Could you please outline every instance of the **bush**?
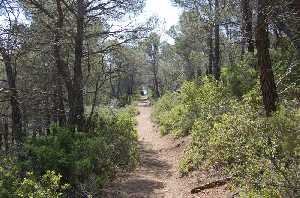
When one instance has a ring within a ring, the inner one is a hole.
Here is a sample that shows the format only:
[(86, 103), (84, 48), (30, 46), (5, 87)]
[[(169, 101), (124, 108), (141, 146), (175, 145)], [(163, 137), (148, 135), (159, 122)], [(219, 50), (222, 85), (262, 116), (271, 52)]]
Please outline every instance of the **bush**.
[(185, 82), (181, 88), (179, 94), (176, 93), (164, 95), (154, 106), (153, 116), (155, 121), (160, 124), (161, 128), (161, 133), (166, 134), (170, 133), (177, 137), (186, 135), (190, 133), (195, 121), (198, 119), (202, 119), (210, 122), (218, 117), (222, 112), (227, 111), (228, 93), (221, 83), (219, 84), (215, 81), (209, 78), (204, 78), (202, 83), (199, 85), (194, 82)]
[(300, 188), (300, 144), (299, 133), (300, 113), (299, 106), (290, 101), (281, 101), (281, 109), (271, 117), (265, 117), (263, 108), (261, 95), (258, 83), (246, 88), (241, 89), (243, 96), (237, 98), (232, 91), (232, 83), (226, 83), (227, 87), (220, 83), (205, 77), (200, 84), (189, 82), (184, 83), (179, 93), (165, 96), (155, 104), (153, 115), (160, 125), (164, 134), (171, 133), (177, 137), (189, 133), (192, 135), (192, 141), (179, 165), (180, 171), (185, 174), (194, 169), (203, 168), (221, 167), (224, 173), (232, 177), (232, 186), (239, 189), (241, 197), (295, 197), (300, 194), (299, 190)]
[(253, 57), (249, 56), (242, 61), (238, 64), (229, 66), (222, 69), (222, 73), (221, 77), (224, 82), (226, 86), (231, 92), (232, 95), (237, 97), (240, 98), (245, 94), (247, 93), (255, 86), (257, 78), (257, 73), (253, 66), (256, 63), (253, 63)]
[(28, 172), (25, 177), (21, 177), (21, 173), (14, 160), (5, 158), (1, 160), (0, 171), (0, 197), (9, 198), (22, 198), (26, 197), (43, 198), (47, 197), (56, 198), (64, 197), (64, 194), (69, 187), (69, 185), (61, 183), (61, 175), (57, 174), (53, 171), (46, 171), (46, 173), (39, 178), (31, 172)]
[(128, 169), (135, 167), (138, 155), (137, 150), (137, 133), (135, 127), (135, 117), (136, 110), (132, 108), (128, 108), (119, 110), (106, 108), (102, 108), (93, 119), (93, 130), (83, 133), (64, 128), (53, 126), (47, 136), (28, 139), (25, 146), (26, 155), (30, 158), (22, 163), (29, 171), (32, 167), (35, 173), (41, 175), (47, 172), (47, 170), (54, 170), (62, 174), (63, 180), (68, 182), (79, 192), (83, 190), (92, 194), (101, 187), (114, 176), (117, 170)]
[(300, 173), (299, 164), (300, 151), (299, 138), (299, 125), (300, 121), (299, 112), (291, 112), (283, 107), (275, 114), (269, 118), (261, 116), (257, 110), (247, 103), (232, 100), (227, 112), (222, 114), (220, 118), (211, 123), (198, 119), (193, 126), (192, 133), (193, 140), (191, 145), (180, 165), (181, 171), (185, 173), (195, 167), (212, 167), (216, 165), (223, 167), (226, 174), (232, 176), (234, 185), (241, 189), (246, 197), (252, 196), (255, 197), (295, 197), (299, 192)]

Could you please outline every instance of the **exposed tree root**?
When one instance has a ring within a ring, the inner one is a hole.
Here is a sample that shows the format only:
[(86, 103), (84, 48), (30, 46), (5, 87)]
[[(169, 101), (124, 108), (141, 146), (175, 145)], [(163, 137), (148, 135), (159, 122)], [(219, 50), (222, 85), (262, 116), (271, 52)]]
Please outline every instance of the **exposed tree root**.
[(217, 187), (222, 186), (229, 182), (231, 179), (232, 178), (229, 177), (225, 178), (217, 180), (214, 181), (203, 185), (192, 189), (191, 191), (191, 195), (192, 194), (198, 193), (204, 190)]

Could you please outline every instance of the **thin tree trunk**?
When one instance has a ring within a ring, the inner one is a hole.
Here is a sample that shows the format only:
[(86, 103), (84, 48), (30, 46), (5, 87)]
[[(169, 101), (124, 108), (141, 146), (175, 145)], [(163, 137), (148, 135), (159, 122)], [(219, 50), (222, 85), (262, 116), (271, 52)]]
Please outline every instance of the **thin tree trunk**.
[(83, 51), (84, 29), (84, 17), (85, 11), (84, 6), (84, 0), (77, 0), (77, 18), (76, 25), (77, 31), (76, 29), (75, 46), (75, 56), (74, 69), (73, 90), (73, 100), (71, 105), (70, 114), (71, 124), (80, 128), (84, 125), (84, 112), (83, 91), (83, 82), (82, 63)]
[(22, 129), (22, 116), (20, 106), (18, 99), (18, 95), (16, 87), (16, 77), (13, 71), (11, 59), (11, 57), (6, 50), (7, 49), (1, 48), (0, 50), (3, 58), (8, 82), (8, 85), (11, 93), (10, 94), (11, 117), (12, 121), (12, 135), (15, 139), (18, 144), (22, 142), (24, 137), (24, 135)]
[(209, 57), (208, 70), (208, 74), (211, 75), (213, 74), (212, 69), (213, 71), (213, 62), (214, 56), (213, 52), (214, 54), (213, 50), (214, 52), (213, 45), (213, 27), (210, 27), (210, 31), (208, 40), (209, 52)]
[(57, 124), (62, 127), (66, 126), (66, 119), (67, 121), (66, 114), (64, 104), (63, 85), (63, 84), (60, 73), (55, 70), (58, 68), (56, 68), (52, 75), (53, 75), (53, 79), (52, 77), (54, 83), (53, 92), (54, 92), (52, 101), (53, 103), (53, 111), (54, 115), (53, 119), (55, 123), (59, 123)]
[(253, 37), (252, 18), (252, 8), (250, 5), (250, 4), (249, 0), (243, 0), (241, 1), (242, 13), (242, 56), (245, 52), (245, 48), (247, 43), (248, 52), (253, 53), (254, 53), (254, 46)]
[(57, 87), (56, 94), (57, 92), (56, 98), (57, 104), (54, 106), (56, 106), (56, 110), (58, 117), (57, 115), (59, 125), (61, 126), (65, 126), (67, 121), (66, 116), (66, 114), (64, 104), (63, 88), (62, 83), (61, 76), (58, 76), (57, 83)]
[(269, 48), (268, 43), (269, 43), (268, 32), (268, 27), (266, 13), (267, 4), (266, 0), (258, 0), (258, 14), (256, 34), (256, 43), (257, 51), (258, 65), (260, 69), (260, 79), (261, 87), (263, 98), (263, 102), (266, 113), (267, 116), (271, 116), (272, 112), (276, 111), (276, 105), (278, 97), (276, 89), (276, 85), (275, 83), (274, 76), (271, 64), (271, 60), (269, 52)]
[(215, 35), (215, 40), (214, 57), (214, 62), (213, 73), (216, 80), (220, 80), (220, 45), (220, 36), (219, 13), (220, 6), (219, 5), (219, 0), (215, 0), (215, 27), (214, 31)]
[(9, 148), (9, 144), (8, 135), (9, 133), (8, 120), (6, 117), (4, 120), (4, 131), (3, 136), (4, 134), (4, 139), (5, 153), (8, 154)]
[(64, 18), (63, 11), (61, 5), (61, 0), (56, 0), (57, 9), (58, 15), (56, 26), (55, 38), (54, 53), (54, 57), (56, 62), (56, 66), (58, 71), (58, 75), (57, 79), (58, 81), (56, 85), (57, 86), (55, 89), (57, 96), (55, 96), (58, 103), (58, 104), (54, 105), (56, 106), (60, 112), (58, 118), (60, 125), (64, 125), (66, 124), (62, 124), (66, 122), (65, 111), (63, 101), (63, 89), (61, 85), (61, 76), (63, 79), (67, 90), (68, 96), (68, 100), (69, 104), (72, 104), (73, 97), (72, 92), (73, 88), (72, 81), (69, 69), (66, 64), (63, 60), (61, 56), (62, 56), (62, 31), (64, 23)]
[(4, 144), (3, 143), (3, 139), (4, 125), (4, 118), (0, 120), (0, 150), (2, 153), (2, 148)]
[[(208, 75), (212, 75), (213, 73), (213, 63), (214, 55), (213, 38), (214, 29), (213, 25), (210, 25), (209, 30), (208, 44), (209, 50), (209, 58), (208, 69), (207, 73)], [(209, 0), (209, 6), (210, 12), (212, 15), (213, 11), (212, 4), (212, 0)]]
[(90, 124), (91, 121), (95, 111), (96, 105), (98, 98), (98, 94), (100, 87), (100, 85), (99, 80), (97, 80), (95, 88), (94, 97), (93, 96), (92, 106), (88, 121), (89, 121)]
[(160, 96), (159, 85), (158, 76), (157, 72), (158, 74), (156, 62), (155, 60), (153, 67), (153, 72), (154, 78), (153, 80), (155, 92), (155, 97), (159, 98)]
[(195, 72), (193, 67), (192, 62), (191, 62), (189, 57), (184, 58), (186, 59), (185, 71), (186, 79), (187, 80), (191, 81), (193, 80), (195, 76)]

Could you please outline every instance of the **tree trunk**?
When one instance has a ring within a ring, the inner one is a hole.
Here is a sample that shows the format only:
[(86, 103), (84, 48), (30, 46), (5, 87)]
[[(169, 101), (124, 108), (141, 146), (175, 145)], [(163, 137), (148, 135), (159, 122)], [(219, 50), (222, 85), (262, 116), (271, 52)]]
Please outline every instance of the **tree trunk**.
[(266, 13), (267, 4), (266, 0), (258, 0), (258, 14), (256, 34), (256, 45), (257, 51), (258, 65), (260, 69), (260, 77), (261, 89), (263, 97), (263, 102), (266, 113), (267, 116), (271, 116), (272, 112), (276, 111), (276, 105), (278, 97), (276, 89), (276, 85), (275, 83), (274, 76), (271, 64), (271, 60), (269, 52), (269, 48), (268, 27)]
[(2, 152), (3, 143), (3, 139), (4, 125), (4, 118), (0, 119), (0, 152)]
[[(84, 16), (84, 4), (83, 0), (78, 0), (77, 3), (78, 8), (77, 21), (77, 29), (75, 41), (75, 51), (74, 74), (74, 78), (72, 79), (70, 70), (67, 65), (64, 61), (61, 56), (62, 50), (62, 31), (64, 23), (64, 17), (62, 8), (61, 4), (61, 0), (56, 0), (58, 16), (56, 27), (57, 25), (55, 36), (54, 55), (56, 62), (57, 67), (60, 74), (64, 80), (68, 95), (68, 104), (70, 109), (68, 123), (69, 127), (77, 127), (79, 128), (83, 126), (84, 112), (83, 99), (82, 80), (83, 82), (82, 71), (83, 40)], [(60, 104), (61, 107), (63, 104)]]
[(192, 64), (189, 57), (184, 58), (186, 59), (185, 72), (186, 80), (191, 81), (193, 80), (195, 76), (195, 72)]
[(8, 135), (9, 133), (8, 120), (6, 117), (4, 120), (4, 131), (3, 135), (4, 137), (4, 141), (5, 153), (8, 154), (9, 150), (9, 141), (8, 137), (9, 139)]
[(219, 0), (215, 0), (215, 27), (214, 31), (215, 35), (215, 40), (214, 57), (214, 62), (213, 73), (216, 80), (220, 80), (220, 35), (219, 14)]
[(77, 14), (76, 25), (77, 31), (76, 29), (75, 46), (75, 53), (74, 72), (73, 87), (72, 94), (71, 94), (73, 97), (70, 106), (70, 117), (71, 125), (76, 126), (80, 128), (84, 125), (84, 111), (83, 90), (83, 80), (82, 63), (83, 51), (84, 29), (84, 21), (85, 9), (84, 0), (77, 0)]
[(246, 43), (247, 44), (248, 52), (253, 53), (254, 53), (254, 44), (253, 40), (252, 23), (252, 8), (250, 5), (249, 0), (243, 0), (241, 1), (242, 15), (242, 55), (243, 53), (244, 55)]
[[(213, 34), (214, 30), (213, 25), (210, 25), (209, 30), (208, 44), (209, 50), (209, 56), (208, 69), (207, 73), (208, 75), (212, 75), (213, 73), (213, 62), (214, 56), (213, 52), (214, 54), (213, 41)], [(209, 0), (209, 5), (210, 13), (213, 13), (212, 2), (212, 0)]]
[(60, 75), (58, 72), (54, 72), (54, 76), (53, 78), (55, 83), (54, 84), (54, 91), (53, 102), (54, 112), (53, 110), (54, 116), (54, 122), (58, 123), (59, 125), (59, 126), (63, 127), (67, 125), (66, 124), (67, 119), (66, 118), (66, 114), (64, 104), (63, 86), (62, 82), (63, 83)]
[(159, 85), (158, 80), (156, 75), (154, 78), (154, 83), (155, 93), (155, 97), (158, 98), (160, 97)]
[(158, 98), (160, 97), (159, 85), (158, 76), (157, 66), (155, 62), (155, 65), (153, 65), (154, 69), (153, 67), (154, 70), (153, 75), (154, 73), (154, 78), (153, 80), (155, 92), (155, 97)]
[(213, 60), (214, 56), (213, 51), (213, 27), (210, 27), (210, 31), (208, 40), (209, 54), (208, 72), (206, 72), (210, 75), (214, 74), (213, 73), (212, 71), (213, 69)]
[(22, 142), (24, 137), (24, 135), (22, 129), (22, 116), (20, 106), (18, 99), (18, 95), (16, 87), (16, 77), (13, 71), (11, 56), (8, 53), (5, 48), (1, 48), (0, 50), (3, 58), (5, 67), (8, 84), (10, 91), (10, 103), (11, 109), (12, 129), (12, 135), (15, 139), (18, 144)]

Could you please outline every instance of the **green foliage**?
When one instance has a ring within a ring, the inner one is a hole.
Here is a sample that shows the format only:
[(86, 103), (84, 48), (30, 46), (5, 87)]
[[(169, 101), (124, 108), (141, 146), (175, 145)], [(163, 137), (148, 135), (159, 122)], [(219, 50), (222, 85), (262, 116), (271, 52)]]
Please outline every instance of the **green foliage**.
[(300, 109), (294, 103), (287, 101), (283, 102), (279, 110), (271, 117), (265, 117), (263, 113), (259, 84), (252, 85), (243, 91), (244, 95), (238, 101), (235, 96), (230, 96), (226, 90), (230, 90), (232, 85), (229, 82), (228, 87), (207, 78), (199, 85), (193, 82), (184, 83), (179, 94), (168, 94), (158, 101), (154, 109), (153, 115), (161, 126), (164, 133), (171, 133), (175, 135), (184, 134), (185, 128), (192, 136), (192, 142), (185, 154), (179, 166), (181, 172), (185, 174), (196, 168), (209, 168), (217, 166), (223, 168), (225, 174), (232, 176), (232, 183), (236, 188), (240, 189), (242, 197), (296, 197), (299, 193), (300, 174), (299, 170), (300, 148), (299, 126), (300, 120)]
[(57, 174), (53, 171), (46, 171), (46, 173), (40, 177), (37, 177), (33, 172), (28, 172), (25, 177), (21, 177), (21, 173), (18, 167), (12, 159), (5, 158), (1, 160), (0, 171), (0, 197), (7, 198), (43, 198), (47, 197), (54, 198), (59, 198), (64, 197), (64, 192), (69, 188), (69, 184), (63, 184), (61, 181), (62, 176), (59, 174)]
[(176, 93), (169, 92), (165, 93), (163, 97), (158, 100), (154, 105), (152, 116), (153, 119), (158, 122), (163, 119), (159, 116), (163, 116), (161, 114), (165, 113), (166, 112), (171, 110), (173, 106), (175, 106), (178, 102), (178, 94)]
[(197, 142), (202, 146), (201, 150), (205, 153), (204, 159), (209, 165), (222, 164), (228, 174), (232, 175), (236, 183), (247, 191), (255, 192), (258, 196), (270, 195), (269, 197), (279, 196), (288, 197), (294, 197), (298, 192), (299, 186), (299, 160), (300, 153), (299, 136), (296, 129), (299, 128), (300, 118), (294, 113), (288, 112), (283, 108), (272, 117), (266, 118), (259, 116), (256, 111), (251, 111), (251, 107), (243, 105), (239, 107), (235, 107), (235, 111), (223, 115), (221, 120), (210, 127), (208, 131), (203, 131), (199, 127), (194, 129), (193, 136), (198, 137), (199, 132), (205, 134), (208, 138), (205, 140), (197, 138)]
[(99, 110), (98, 115), (93, 117), (93, 129), (86, 133), (81, 133), (68, 129), (62, 128), (55, 126), (52, 127), (48, 136), (28, 139), (25, 148), (29, 159), (23, 163), (28, 169), (33, 168), (34, 172), (41, 174), (45, 173), (49, 170), (54, 170), (62, 174), (64, 180), (73, 186), (84, 186), (86, 191), (91, 191), (102, 186), (113, 177), (116, 171), (120, 169), (130, 169), (136, 166), (137, 160), (137, 135), (135, 127), (135, 121), (134, 117), (136, 113), (135, 108), (128, 108), (119, 110), (106, 108)]
[(210, 122), (213, 120), (218, 118), (218, 115), (225, 111), (226, 111), (226, 105), (228, 102), (228, 94), (221, 83), (219, 84), (213, 80), (209, 78), (204, 78), (202, 83), (198, 84), (194, 82), (185, 82), (180, 90), (180, 94), (170, 93), (163, 96), (154, 106), (153, 116), (155, 121), (157, 121), (160, 125), (162, 134), (166, 134), (171, 133), (176, 137), (183, 136), (189, 134), (196, 119), (206, 119)]
[(58, 175), (53, 171), (47, 171), (41, 178), (39, 182), (32, 172), (27, 173), (27, 177), (22, 180), (19, 187), (18, 187), (16, 191), (17, 197), (24, 198), (46, 198), (44, 197), (58, 198), (63, 197), (63, 192), (67, 190), (69, 186), (68, 184), (62, 185), (60, 183), (62, 175)]
[(300, 63), (298, 58), (297, 60), (297, 55), (292, 44), (288, 41), (282, 38), (280, 42), (283, 48), (281, 49), (273, 50), (271, 51), (273, 67), (274, 69), (275, 79), (277, 79), (277, 88), (279, 95), (283, 98), (288, 99), (292, 99), (300, 96), (300, 78), (299, 80), (300, 72)]
[(227, 88), (229, 88), (232, 94), (233, 95), (239, 97), (237, 98), (241, 98), (241, 97), (252, 89), (256, 83), (257, 77), (257, 73), (253, 66), (256, 64), (254, 63), (253, 62), (253, 58), (254, 57), (250, 56), (241, 61), (239, 64), (229, 66), (222, 69), (222, 73), (221, 77), (224, 82), (225, 83)]

